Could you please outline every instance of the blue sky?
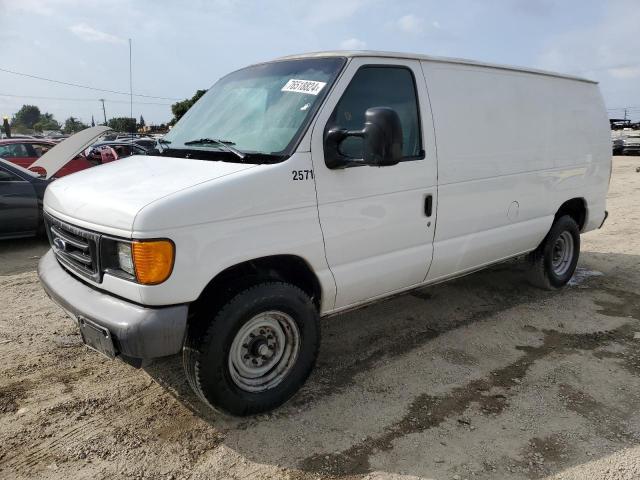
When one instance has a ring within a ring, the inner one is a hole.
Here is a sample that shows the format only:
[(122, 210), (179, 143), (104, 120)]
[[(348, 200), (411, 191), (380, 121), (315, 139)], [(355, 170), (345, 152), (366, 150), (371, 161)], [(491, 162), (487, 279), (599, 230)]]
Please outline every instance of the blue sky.
[[(435, 1), (423, 0), (284, 0), (262, 1), (236, 0), (135, 0), (0, 0), (0, 68), (117, 91), (129, 91), (127, 38), (133, 41), (133, 93), (184, 99), (200, 88), (207, 88), (228, 71), (253, 63), (292, 53), (342, 48), (405, 51), (543, 68), (598, 79), (608, 108), (633, 107), (629, 116), (640, 119), (640, 2), (633, 0), (539, 0)], [(71, 114), (88, 122), (93, 114), (98, 122), (103, 116), (98, 98), (105, 97), (108, 117), (129, 115), (128, 97), (62, 86), (0, 72), (0, 115), (11, 115), (24, 103), (36, 104), (62, 121)], [(143, 115), (148, 123), (170, 120), (170, 100), (137, 98), (133, 115)], [(622, 110), (611, 110), (612, 115), (622, 115)]]

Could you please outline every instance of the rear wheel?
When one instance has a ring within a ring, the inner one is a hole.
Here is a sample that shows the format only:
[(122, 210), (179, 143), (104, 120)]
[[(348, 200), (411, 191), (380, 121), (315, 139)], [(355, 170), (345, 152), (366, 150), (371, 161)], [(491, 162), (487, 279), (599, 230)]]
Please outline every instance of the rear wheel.
[(266, 282), (247, 289), (237, 294), (209, 319), (200, 319), (200, 328), (190, 328), (183, 353), (184, 368), (191, 387), (201, 399), (215, 409), (237, 415), (250, 415), (273, 409), (285, 402), (301, 387), (310, 373), (316, 360), (320, 338), (318, 314), (309, 296), (296, 286), (281, 282)]
[(555, 221), (546, 237), (538, 248), (528, 256), (531, 267), (529, 278), (530, 282), (538, 287), (551, 290), (563, 287), (572, 277), (578, 261), (580, 248), (580, 236), (578, 226), (571, 216), (565, 215)]

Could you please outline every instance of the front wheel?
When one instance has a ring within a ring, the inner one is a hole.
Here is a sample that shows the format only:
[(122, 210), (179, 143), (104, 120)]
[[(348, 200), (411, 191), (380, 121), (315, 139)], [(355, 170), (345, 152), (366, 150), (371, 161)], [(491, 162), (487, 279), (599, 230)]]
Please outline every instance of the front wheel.
[(188, 333), (183, 354), (183, 362), (188, 381), (195, 392), (201, 399), (215, 409), (237, 415), (250, 415), (270, 410), (287, 401), (303, 384), (314, 366), (319, 346), (320, 334), (318, 313), (308, 295), (296, 286), (281, 282), (265, 282), (242, 291), (224, 305), (210, 319), (200, 318), (200, 328), (191, 328)]
[(570, 280), (574, 273), (578, 261), (580, 249), (580, 235), (577, 223), (569, 216), (565, 215), (557, 219), (552, 226), (549, 232), (539, 247), (528, 256), (531, 267), (529, 277), (530, 282), (538, 287), (550, 290), (561, 288)]

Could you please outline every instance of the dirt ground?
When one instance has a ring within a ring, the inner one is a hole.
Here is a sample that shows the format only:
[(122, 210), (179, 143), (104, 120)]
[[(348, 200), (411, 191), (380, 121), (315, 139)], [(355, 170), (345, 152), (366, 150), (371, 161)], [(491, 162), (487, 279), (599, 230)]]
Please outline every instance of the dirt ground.
[(525, 283), (523, 262), (513, 261), (446, 284), (427, 288), (322, 322), (323, 340), (318, 366), (302, 391), (288, 404), (271, 414), (245, 419), (228, 418), (206, 411), (189, 391), (181, 375), (179, 358), (165, 359), (141, 371), (101, 357), (82, 346), (75, 324), (43, 294), (34, 271), (37, 259), (48, 247), (38, 240), (0, 243), (0, 478), (180, 478), (401, 479), (640, 478), (640, 174), (634, 170), (640, 163), (638, 157), (616, 157), (608, 205), (610, 217), (602, 230), (584, 235), (578, 273), (569, 288), (556, 292), (539, 291)]

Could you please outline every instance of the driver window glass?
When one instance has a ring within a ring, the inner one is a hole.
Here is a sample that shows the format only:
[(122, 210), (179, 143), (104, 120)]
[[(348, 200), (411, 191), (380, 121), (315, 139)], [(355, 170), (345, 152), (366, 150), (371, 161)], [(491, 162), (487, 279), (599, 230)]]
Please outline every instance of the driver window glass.
[[(411, 158), (420, 157), (422, 149), (417, 97), (413, 75), (408, 68), (398, 67), (363, 67), (357, 71), (333, 112), (327, 129), (336, 128), (342, 128), (352, 130), (359, 130), (363, 128), (365, 112), (368, 108), (377, 107), (389, 107), (395, 110), (400, 117), (403, 134), (403, 156)], [(349, 137), (340, 144), (340, 150), (342, 154), (354, 158), (362, 158), (363, 147), (362, 138)]]

